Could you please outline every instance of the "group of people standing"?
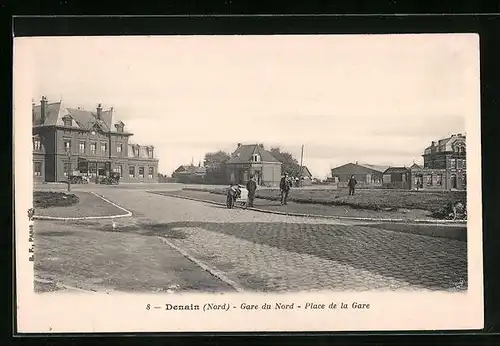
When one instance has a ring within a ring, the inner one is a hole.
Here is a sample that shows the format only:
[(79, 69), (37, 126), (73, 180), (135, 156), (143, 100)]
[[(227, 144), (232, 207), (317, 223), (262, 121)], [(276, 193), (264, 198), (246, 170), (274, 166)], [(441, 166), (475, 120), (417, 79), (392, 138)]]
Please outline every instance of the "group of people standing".
[[(281, 177), (280, 183), (280, 187), (281, 205), (287, 205), (287, 202), (290, 190), (293, 185), (293, 181), (286, 172), (282, 178)], [(253, 207), (256, 192), (257, 188), (257, 183), (254, 176), (251, 176), (246, 185), (246, 188), (248, 192), (248, 207)], [(353, 174), (348, 181), (349, 195), (354, 195), (357, 182)]]
[[(280, 182), (280, 187), (281, 205), (287, 205), (288, 196), (290, 190), (293, 185), (292, 179), (285, 173)], [(257, 188), (257, 184), (254, 176), (251, 176), (246, 184), (246, 188), (248, 192), (248, 207), (253, 207), (253, 205)]]

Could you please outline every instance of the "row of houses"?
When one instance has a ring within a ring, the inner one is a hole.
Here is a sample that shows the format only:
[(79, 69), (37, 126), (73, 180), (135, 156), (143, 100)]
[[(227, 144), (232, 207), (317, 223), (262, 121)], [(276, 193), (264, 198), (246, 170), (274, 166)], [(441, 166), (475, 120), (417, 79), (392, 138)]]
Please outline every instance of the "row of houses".
[(331, 181), (340, 185), (345, 185), (350, 177), (353, 175), (361, 186), (382, 186), (387, 188), (410, 189), (455, 190), (465, 190), (467, 185), (466, 154), (466, 136), (459, 133), (432, 143), (424, 151), (422, 155), (424, 161), (423, 166), (414, 163), (408, 167), (404, 166), (394, 167), (373, 165), (361, 163), (350, 163), (331, 169)]
[[(282, 163), (273, 156), (270, 152), (266, 150), (262, 144), (244, 144), (238, 143), (236, 149), (230, 156), (229, 160), (225, 163), (220, 183), (244, 183), (249, 180), (251, 176), (255, 177), (257, 184), (261, 186), (277, 186), (282, 176)], [(177, 168), (172, 175), (173, 178), (178, 179), (179, 182), (203, 182), (210, 173), (207, 169), (199, 164), (196, 166), (192, 165), (183, 165)], [(300, 185), (310, 185), (312, 181), (312, 177), (311, 173), (307, 167), (302, 166), (302, 177), (296, 177), (297, 179), (301, 178)]]
[[(466, 136), (459, 133), (432, 143), (423, 152), (423, 166), (415, 163), (408, 166), (387, 166), (362, 163), (348, 163), (331, 170), (331, 176), (328, 181), (339, 186), (344, 186), (352, 175), (358, 182), (358, 186), (379, 187), (398, 189), (456, 190), (465, 190), (467, 185), (466, 162)], [(256, 179), (258, 184), (262, 186), (274, 186), (278, 185), (282, 175), (282, 163), (278, 160), (260, 144), (243, 145), (239, 143), (224, 166), (220, 183), (244, 183), (253, 175)], [(206, 182), (210, 172), (200, 164), (196, 165), (181, 165), (171, 176), (181, 182)], [(313, 177), (307, 167), (303, 166), (300, 185), (312, 185)]]

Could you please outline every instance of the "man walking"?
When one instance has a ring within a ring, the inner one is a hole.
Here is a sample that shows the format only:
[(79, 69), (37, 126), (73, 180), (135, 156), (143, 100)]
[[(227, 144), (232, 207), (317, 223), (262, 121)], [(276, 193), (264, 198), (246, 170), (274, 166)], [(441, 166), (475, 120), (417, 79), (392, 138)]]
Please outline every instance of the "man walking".
[(356, 179), (355, 178), (352, 174), (348, 182), (349, 192), (349, 196), (354, 195), (355, 191), (355, 187), (357, 183)]
[(289, 174), (285, 173), (280, 182), (281, 198), (281, 205), (287, 205), (287, 200), (289, 192), (291, 185), (291, 183), (288, 177), (288, 175)]
[(257, 186), (254, 176), (251, 176), (250, 180), (247, 182), (246, 187), (248, 191), (248, 207), (253, 207), (253, 203)]

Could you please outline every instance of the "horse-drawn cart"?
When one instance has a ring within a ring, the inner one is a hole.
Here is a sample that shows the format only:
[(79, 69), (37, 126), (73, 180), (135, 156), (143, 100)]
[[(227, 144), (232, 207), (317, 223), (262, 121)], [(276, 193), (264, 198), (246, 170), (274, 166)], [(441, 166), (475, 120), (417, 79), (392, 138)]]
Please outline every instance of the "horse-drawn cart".
[(120, 177), (119, 173), (113, 172), (109, 174), (109, 176), (104, 177), (100, 180), (100, 184), (111, 185), (118, 185), (119, 183)]

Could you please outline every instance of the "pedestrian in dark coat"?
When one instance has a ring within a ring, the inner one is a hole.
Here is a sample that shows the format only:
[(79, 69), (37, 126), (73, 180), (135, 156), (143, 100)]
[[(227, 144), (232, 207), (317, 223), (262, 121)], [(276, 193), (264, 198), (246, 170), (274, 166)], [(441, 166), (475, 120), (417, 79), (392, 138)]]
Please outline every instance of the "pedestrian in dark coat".
[(280, 183), (281, 199), (281, 203), (282, 205), (286, 205), (287, 204), (287, 200), (291, 186), (292, 185), (287, 173), (285, 173), (285, 174), (281, 179)]
[(349, 180), (348, 183), (349, 191), (349, 195), (354, 195), (355, 191), (355, 187), (357, 184), (357, 182), (354, 176), (355, 175), (352, 175)]
[(255, 197), (255, 193), (257, 188), (257, 184), (254, 177), (252, 176), (248, 182), (247, 181), (246, 187), (248, 191), (248, 205), (249, 207), (253, 207), (253, 202)]

